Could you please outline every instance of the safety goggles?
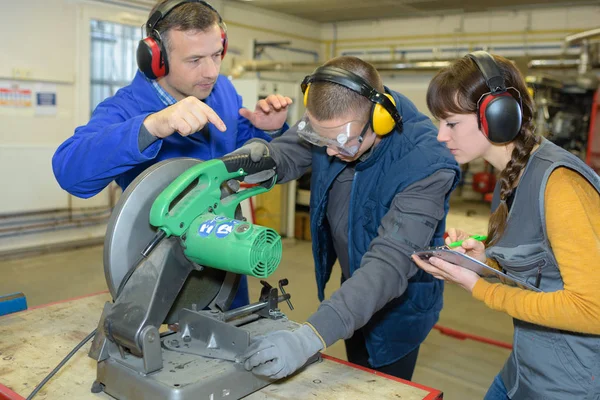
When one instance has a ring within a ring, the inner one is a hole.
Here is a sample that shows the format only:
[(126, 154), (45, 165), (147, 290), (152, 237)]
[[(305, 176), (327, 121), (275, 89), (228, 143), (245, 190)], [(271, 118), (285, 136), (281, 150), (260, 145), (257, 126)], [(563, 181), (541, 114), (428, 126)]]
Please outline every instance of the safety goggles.
[(331, 148), (344, 156), (351, 157), (356, 156), (365, 135), (369, 127), (369, 122), (359, 121), (351, 121), (336, 127), (324, 127), (310, 122), (309, 117), (305, 114), (291, 129), (295, 129), (299, 137), (316, 146)]

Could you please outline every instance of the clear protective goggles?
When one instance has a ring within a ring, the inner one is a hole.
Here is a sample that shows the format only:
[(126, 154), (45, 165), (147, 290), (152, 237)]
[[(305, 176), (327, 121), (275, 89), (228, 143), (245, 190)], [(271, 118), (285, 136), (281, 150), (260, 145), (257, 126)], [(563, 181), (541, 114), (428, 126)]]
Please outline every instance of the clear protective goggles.
[(351, 157), (356, 155), (363, 141), (364, 136), (368, 129), (370, 124), (367, 122), (354, 120), (339, 126), (326, 128), (310, 122), (309, 117), (305, 114), (291, 129), (295, 129), (299, 137), (316, 146), (331, 148), (344, 156)]

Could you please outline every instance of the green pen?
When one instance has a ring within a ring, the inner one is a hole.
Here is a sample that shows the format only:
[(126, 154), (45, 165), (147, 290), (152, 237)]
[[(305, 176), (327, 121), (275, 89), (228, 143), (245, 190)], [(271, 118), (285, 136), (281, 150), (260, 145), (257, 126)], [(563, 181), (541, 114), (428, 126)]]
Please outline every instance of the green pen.
[[(483, 241), (487, 240), (487, 236), (485, 235), (473, 235), (472, 237), (471, 235), (468, 239), (472, 238), (479, 241)], [(449, 244), (447, 246), (450, 248), (461, 246), (465, 239), (464, 240), (456, 241)]]

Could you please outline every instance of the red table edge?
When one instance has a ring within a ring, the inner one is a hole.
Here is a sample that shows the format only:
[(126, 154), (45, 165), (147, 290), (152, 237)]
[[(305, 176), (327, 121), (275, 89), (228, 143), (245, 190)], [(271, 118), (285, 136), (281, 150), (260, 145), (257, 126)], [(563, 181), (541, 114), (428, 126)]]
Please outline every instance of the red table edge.
[[(433, 389), (428, 387), (367, 368), (324, 354), (322, 354), (323, 358), (365, 371), (385, 378), (403, 383), (429, 392), (429, 394), (422, 400), (434, 400), (443, 398), (443, 393), (437, 389)], [(459, 340), (470, 339), (508, 349), (513, 349), (511, 344), (500, 341), (466, 333), (436, 324), (434, 328), (442, 334), (450, 336)], [(60, 304), (80, 299), (108, 293), (108, 290), (98, 292), (58, 301), (32, 307), (19, 312), (25, 312), (31, 310), (47, 307), (53, 305)], [(0, 383), (0, 400), (23, 400), (26, 399)], [(16, 315), (17, 313), (8, 315)]]
[(24, 400), (25, 398), (13, 391), (7, 387), (0, 383), (0, 400)]
[(65, 303), (81, 299), (89, 297), (92, 297), (97, 295), (109, 293), (108, 289), (107, 290), (101, 291), (93, 293), (75, 297), (67, 299), (57, 301), (45, 304), (35, 306), (27, 308), (26, 310), (23, 310), (13, 314), (8, 314), (9, 316), (28, 311), (43, 308), (54, 305), (59, 304)]
[[(59, 304), (65, 303), (85, 298), (108, 293), (108, 289), (104, 291), (102, 291), (67, 299), (40, 305), (31, 307), (21, 311), (14, 313), (9, 314), (1, 317), (8, 317), (22, 313), (32, 310), (43, 308), (54, 305)], [(0, 381), (0, 400), (25, 400), (25, 398), (4, 385)]]
[(409, 386), (415, 387), (422, 390), (429, 392), (427, 396), (422, 399), (424, 400), (430, 400), (443, 399), (443, 393), (439, 390), (435, 389), (413, 382), (409, 381), (390, 375), (343, 360), (337, 358), (326, 354), (321, 354), (323, 358), (329, 360), (354, 368), (385, 378), (391, 380), (399, 382)]

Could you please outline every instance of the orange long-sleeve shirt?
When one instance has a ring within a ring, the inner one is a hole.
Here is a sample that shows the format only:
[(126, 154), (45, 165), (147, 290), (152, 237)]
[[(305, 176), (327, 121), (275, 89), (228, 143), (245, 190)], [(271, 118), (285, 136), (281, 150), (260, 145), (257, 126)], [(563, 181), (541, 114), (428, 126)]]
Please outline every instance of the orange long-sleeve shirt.
[(501, 284), (492, 284), (480, 278), (473, 289), (473, 297), (482, 301), (492, 309), (505, 312), (514, 318), (552, 328), (591, 334), (600, 334), (600, 195), (589, 182), (578, 173), (566, 168), (558, 168), (550, 176), (545, 191), (545, 214), (548, 237), (564, 283), (564, 290), (547, 293), (538, 293)]

